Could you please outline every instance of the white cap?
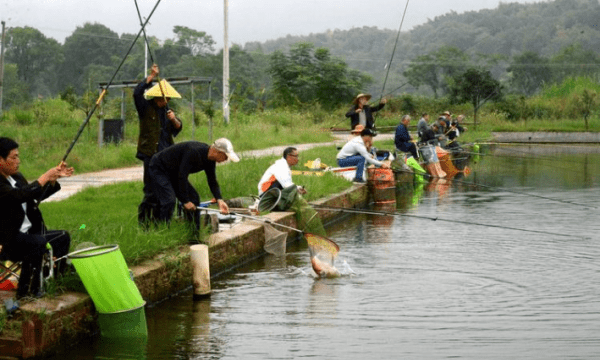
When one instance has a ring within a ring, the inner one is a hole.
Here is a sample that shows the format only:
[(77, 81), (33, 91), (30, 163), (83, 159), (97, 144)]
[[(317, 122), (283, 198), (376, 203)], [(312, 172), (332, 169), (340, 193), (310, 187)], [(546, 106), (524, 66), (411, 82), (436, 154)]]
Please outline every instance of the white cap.
[(234, 162), (239, 162), (239, 158), (234, 152), (232, 143), (227, 139), (225, 138), (220, 138), (215, 141), (213, 145), (215, 149), (220, 151), (226, 154), (228, 158), (229, 159)]

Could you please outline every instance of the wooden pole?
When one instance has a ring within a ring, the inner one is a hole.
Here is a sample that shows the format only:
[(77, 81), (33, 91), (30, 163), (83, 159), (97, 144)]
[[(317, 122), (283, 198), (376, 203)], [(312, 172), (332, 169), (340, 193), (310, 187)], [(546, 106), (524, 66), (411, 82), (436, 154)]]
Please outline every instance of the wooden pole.
[(202, 299), (210, 295), (211, 291), (210, 278), (210, 270), (209, 263), (208, 246), (203, 244), (199, 244), (190, 246), (191, 254), (191, 259), (193, 270), (193, 285), (194, 291), (193, 296), (194, 300)]

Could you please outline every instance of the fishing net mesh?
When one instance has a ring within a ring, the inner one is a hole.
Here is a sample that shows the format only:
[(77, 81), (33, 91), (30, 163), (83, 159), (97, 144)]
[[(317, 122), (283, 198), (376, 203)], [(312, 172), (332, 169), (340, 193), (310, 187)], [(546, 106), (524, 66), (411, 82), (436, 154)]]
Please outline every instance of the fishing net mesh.
[(318, 215), (318, 212), (312, 208), (304, 198), (300, 195), (296, 194), (294, 201), (293, 201), (289, 210), (296, 213), (296, 217), (298, 228), (305, 232), (323, 236), (327, 235), (321, 220)]
[(278, 230), (268, 224), (264, 224), (265, 237), (265, 241), (264, 250), (268, 253), (277, 256), (282, 256), (286, 254), (286, 249), (287, 233)]

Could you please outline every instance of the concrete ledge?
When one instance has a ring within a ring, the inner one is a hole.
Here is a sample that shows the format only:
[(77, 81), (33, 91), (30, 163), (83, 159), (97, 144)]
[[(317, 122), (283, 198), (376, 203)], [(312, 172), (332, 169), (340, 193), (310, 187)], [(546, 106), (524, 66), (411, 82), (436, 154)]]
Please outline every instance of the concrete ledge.
[[(98, 332), (97, 315), (91, 298), (86, 294), (70, 292), (51, 298), (45, 298), (22, 306), (23, 317), (21, 338), (0, 337), (0, 355), (25, 358), (36, 357), (52, 354), (60, 346), (78, 341)], [(131, 268), (135, 282), (143, 298), (150, 304), (164, 300), (192, 286), (192, 269), (189, 246), (182, 246), (177, 249), (155, 257)], [(266, 254), (264, 250), (265, 235), (263, 223), (247, 221), (229, 230), (213, 234), (208, 238), (211, 279)], [(353, 207), (365, 205), (370, 197), (366, 185), (356, 185), (343, 192), (312, 203), (332, 207)], [(275, 212), (263, 216), (270, 221), (297, 228), (295, 214), (291, 212)], [(340, 213), (335, 211), (319, 211), (319, 215), (324, 223), (330, 222), (340, 217)], [(298, 240), (297, 232), (288, 229), (288, 243)]]
[(504, 143), (600, 143), (600, 133), (586, 132), (571, 132), (573, 133), (559, 132), (493, 132), (492, 135), (494, 141)]

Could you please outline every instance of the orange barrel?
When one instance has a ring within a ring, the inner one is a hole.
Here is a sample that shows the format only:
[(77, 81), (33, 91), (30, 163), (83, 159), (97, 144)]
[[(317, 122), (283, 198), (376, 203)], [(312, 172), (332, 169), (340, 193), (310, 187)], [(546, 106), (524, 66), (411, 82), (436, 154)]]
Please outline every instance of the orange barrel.
[(395, 192), (395, 178), (392, 169), (374, 168), (367, 168), (368, 178), (368, 185), (374, 201), (375, 203), (386, 202), (395, 202), (396, 197)]
[(436, 147), (436, 151), (439, 161), (441, 167), (444, 172), (446, 172), (447, 176), (448, 177), (452, 177), (456, 175), (459, 171), (455, 166), (452, 161), (450, 153), (440, 147)]

